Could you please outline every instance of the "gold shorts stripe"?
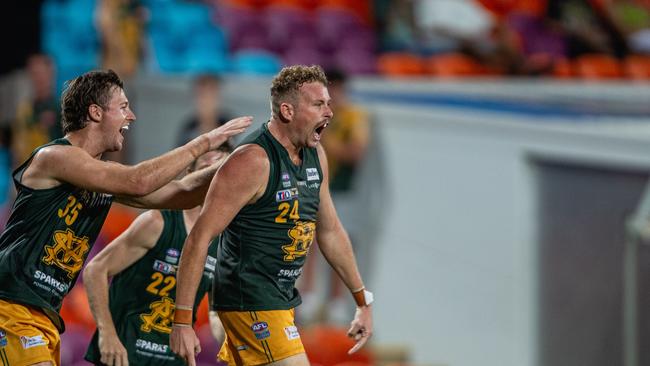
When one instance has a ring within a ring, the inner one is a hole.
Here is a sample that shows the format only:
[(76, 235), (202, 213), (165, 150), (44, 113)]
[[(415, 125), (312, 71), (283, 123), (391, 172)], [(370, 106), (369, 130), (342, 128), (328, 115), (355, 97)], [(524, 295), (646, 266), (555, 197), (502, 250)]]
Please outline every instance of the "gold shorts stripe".
[(2, 362), (2, 366), (10, 366), (9, 362), (6, 355), (6, 351), (7, 350), (3, 349), (2, 350), (0, 353), (0, 358)]

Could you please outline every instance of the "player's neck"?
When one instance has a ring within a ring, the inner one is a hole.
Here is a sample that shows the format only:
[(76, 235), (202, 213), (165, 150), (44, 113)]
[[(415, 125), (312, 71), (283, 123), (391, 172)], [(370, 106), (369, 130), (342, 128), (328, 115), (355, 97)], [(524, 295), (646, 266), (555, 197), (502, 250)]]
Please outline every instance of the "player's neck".
[(89, 126), (80, 130), (69, 132), (64, 136), (72, 145), (80, 148), (86, 151), (90, 155), (97, 159), (101, 158), (102, 155), (105, 151), (101, 143), (102, 142), (101, 137), (97, 136), (93, 136), (93, 132)]
[(273, 118), (269, 121), (268, 127), (270, 132), (277, 141), (284, 147), (292, 161), (297, 164), (300, 164), (301, 158), (301, 147), (295, 144), (291, 140), (290, 135), (286, 125), (287, 124)]

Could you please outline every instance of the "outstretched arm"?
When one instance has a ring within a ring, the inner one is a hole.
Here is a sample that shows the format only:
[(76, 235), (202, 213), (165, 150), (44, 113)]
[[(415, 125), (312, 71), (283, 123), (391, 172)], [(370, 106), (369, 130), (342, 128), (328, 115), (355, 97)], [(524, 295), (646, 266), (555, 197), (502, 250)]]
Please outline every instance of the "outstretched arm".
[(83, 273), (85, 286), (91, 310), (96, 322), (99, 336), (99, 347), (102, 364), (128, 366), (128, 359), (126, 349), (120, 341), (109, 309), (108, 290), (108, 282), (109, 278), (119, 273), (145, 255), (156, 243), (163, 229), (164, 221), (159, 211), (147, 211), (138, 217), (124, 232), (108, 245), (88, 263)]
[(142, 196), (156, 191), (176, 177), (193, 161), (205, 152), (215, 149), (232, 136), (242, 132), (251, 124), (252, 117), (241, 117), (230, 121), (222, 126), (196, 138), (185, 145), (160, 156), (140, 163), (133, 166), (128, 166), (113, 162), (104, 162), (89, 154), (78, 146), (50, 146), (39, 151), (24, 176), (24, 183), (31, 188), (47, 188), (64, 182), (93, 191), (112, 194), (120, 196)]
[(125, 196), (120, 196), (116, 197), (116, 201), (131, 206), (140, 208), (159, 209), (163, 208), (170, 209), (187, 209), (195, 207), (203, 202), (212, 179), (215, 173), (227, 158), (227, 153), (223, 157), (208, 167), (191, 173), (179, 180), (172, 181), (153, 193), (141, 197)]
[(184, 245), (180, 260), (177, 277), (176, 307), (174, 324), (170, 338), (171, 349), (191, 366), (195, 365), (195, 354), (199, 346), (194, 332), (191, 326), (191, 315), (194, 298), (202, 273), (203, 266), (206, 259), (208, 247), (212, 239), (222, 232), (243, 206), (257, 200), (263, 193), (268, 179), (269, 169), (269, 163), (265, 153), (262, 148), (256, 145), (245, 145), (235, 151), (218, 171), (212, 181), (200, 214)]
[(350, 240), (338, 217), (328, 188), (329, 180), (327, 166), (327, 162), (323, 148), (319, 145), (318, 152), (324, 177), (320, 192), (320, 203), (317, 220), (317, 228), (316, 232), (318, 245), (325, 258), (345, 284), (355, 296), (357, 303), (357, 310), (347, 335), (358, 341), (348, 353), (354, 353), (364, 345), (372, 334), (373, 328), (371, 306), (358, 298), (359, 294), (363, 295), (364, 285), (357, 267), (356, 261)]

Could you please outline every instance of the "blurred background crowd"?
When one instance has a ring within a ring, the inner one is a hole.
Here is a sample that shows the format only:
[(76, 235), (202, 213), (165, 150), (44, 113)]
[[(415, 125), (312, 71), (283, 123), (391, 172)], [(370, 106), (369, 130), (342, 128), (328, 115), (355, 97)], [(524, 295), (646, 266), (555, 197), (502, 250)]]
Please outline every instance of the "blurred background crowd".
[[(0, 203), (4, 215), (14, 199), (10, 172), (26, 159), (34, 148), (61, 135), (59, 97), (65, 81), (94, 68), (111, 68), (126, 80), (127, 90), (131, 81), (141, 76), (186, 78), (191, 86), (193, 112), (177, 123), (174, 142), (177, 146), (235, 116), (222, 101), (223, 78), (271, 76), (288, 64), (319, 64), (328, 72), (336, 117), (324, 140), (333, 174), (332, 189), (341, 216), (355, 242), (354, 221), (360, 219), (348, 205), (356, 203), (350, 196), (356, 167), (364, 157), (371, 139), (371, 114), (348, 97), (346, 82), (355, 78), (391, 79), (413, 77), (432, 82), (444, 78), (486, 78), (492, 80), (520, 77), (577, 81), (612, 80), (641, 84), (650, 80), (650, 0), (194, 0), (26, 0), (10, 4), (1, 23), (5, 51), (0, 59)], [(403, 349), (363, 352), (355, 359), (345, 358), (345, 348), (349, 346), (340, 327), (351, 319), (349, 296), (337, 281), (322, 280), (322, 258), (314, 257), (303, 276), (304, 305), (297, 319), (312, 327), (302, 336), (313, 363), (328, 366), (343, 362), (373, 363), (374, 357), (403, 361), (408, 358)], [(76, 286), (67, 300), (62, 312), (69, 329), (64, 335), (63, 365), (84, 364), (81, 358), (94, 327), (82, 286)], [(90, 257), (126, 229), (138, 212), (119, 206), (114, 206)], [(203, 302), (197, 326), (204, 345), (203, 362), (211, 364), (217, 348), (207, 326), (207, 303)], [(104, 158), (124, 162), (135, 162), (127, 147), (124, 151)]]

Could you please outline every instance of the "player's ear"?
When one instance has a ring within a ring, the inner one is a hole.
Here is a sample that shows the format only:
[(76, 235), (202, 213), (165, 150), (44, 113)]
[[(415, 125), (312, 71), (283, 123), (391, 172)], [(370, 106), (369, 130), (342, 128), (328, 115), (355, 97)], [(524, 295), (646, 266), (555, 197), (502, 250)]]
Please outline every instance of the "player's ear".
[(98, 122), (101, 121), (103, 111), (102, 107), (96, 104), (91, 104), (88, 109), (88, 116), (90, 120), (94, 122)]
[(295, 113), (295, 110), (293, 105), (289, 103), (283, 101), (280, 105), (280, 119), (284, 122), (288, 122), (292, 120)]

